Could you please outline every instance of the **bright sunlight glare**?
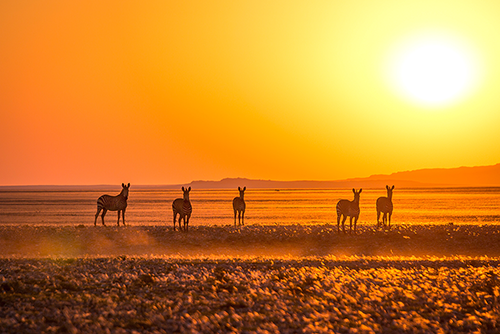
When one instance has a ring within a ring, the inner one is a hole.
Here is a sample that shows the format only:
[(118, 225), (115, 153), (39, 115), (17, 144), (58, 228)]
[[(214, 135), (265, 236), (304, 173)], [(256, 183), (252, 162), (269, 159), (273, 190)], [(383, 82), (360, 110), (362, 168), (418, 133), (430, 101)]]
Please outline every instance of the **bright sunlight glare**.
[(428, 36), (423, 38), (415, 39), (407, 43), (396, 52), (392, 59), (391, 68), (392, 83), (400, 94), (418, 104), (429, 107), (439, 107), (458, 102), (467, 96), (473, 89), (478, 77), (478, 62), (474, 58), (472, 52), (464, 45), (450, 38)]

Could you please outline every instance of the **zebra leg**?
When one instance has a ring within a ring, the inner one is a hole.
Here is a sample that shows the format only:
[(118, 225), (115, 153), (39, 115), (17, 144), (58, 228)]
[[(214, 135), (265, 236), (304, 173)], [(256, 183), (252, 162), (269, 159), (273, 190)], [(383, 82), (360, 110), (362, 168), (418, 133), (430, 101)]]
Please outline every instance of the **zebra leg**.
[(188, 231), (188, 227), (189, 223), (190, 215), (187, 215), (185, 219), (185, 229), (186, 233)]
[(176, 228), (176, 216), (177, 214), (174, 209), (173, 214), (173, 228), (174, 232)]
[(122, 223), (124, 227), (125, 225), (125, 209), (123, 209), (122, 212)]
[(103, 226), (106, 226), (104, 220), (105, 214), (106, 216), (107, 209), (105, 208), (103, 208), (101, 218), (102, 218), (102, 222)]
[(354, 234), (357, 234), (357, 225), (358, 217), (360, 216), (356, 216), (355, 218), (354, 216)]
[(349, 217), (350, 223), (349, 230), (349, 234), (352, 234), (352, 232), (353, 218), (355, 217), (351, 216)]
[(96, 216), (95, 214), (95, 219), (94, 226), (96, 226), (96, 222), (101, 211), (101, 208), (98, 208), (97, 211)]
[(381, 213), (378, 209), (377, 211), (377, 228), (380, 228), (380, 221), (379, 223), (380, 213)]
[(388, 215), (388, 228), (390, 231), (391, 225), (391, 220), (392, 212), (389, 212)]
[(118, 215), (117, 226), (119, 226), (120, 214), (121, 213), (119, 209), (117, 212)]
[(241, 214), (241, 225), (244, 225), (244, 213), (246, 212), (242, 211)]
[(340, 234), (340, 221), (341, 215), (339, 214), (337, 214), (337, 220), (338, 234)]
[(237, 226), (236, 223), (237, 211), (238, 210), (234, 209), (234, 222), (235, 228)]
[(345, 222), (347, 218), (346, 214), (345, 216), (344, 214), (342, 221), (342, 229), (344, 234), (346, 233), (345, 228)]

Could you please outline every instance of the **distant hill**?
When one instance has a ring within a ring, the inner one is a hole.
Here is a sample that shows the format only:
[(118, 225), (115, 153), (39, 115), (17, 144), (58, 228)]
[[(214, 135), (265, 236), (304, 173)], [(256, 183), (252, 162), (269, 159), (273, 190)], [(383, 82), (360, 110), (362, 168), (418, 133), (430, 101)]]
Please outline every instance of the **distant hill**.
[(185, 185), (200, 189), (213, 189), (234, 188), (240, 186), (246, 186), (250, 188), (291, 189), (301, 189), (305, 188), (312, 189), (359, 188), (375, 188), (384, 187), (388, 184), (395, 185), (399, 188), (421, 187), (475, 187), (500, 186), (500, 163), (492, 166), (464, 167), (445, 169), (441, 168), (431, 169), (423, 169), (411, 171), (407, 171), (384, 175), (375, 175), (365, 178), (357, 178), (333, 181), (310, 181), (306, 180), (296, 181), (284, 181), (260, 180), (241, 178), (228, 178), (217, 181), (195, 181)]
[[(314, 181), (310, 180), (292, 181), (257, 180), (255, 179), (235, 178), (228, 178), (218, 181), (194, 181), (186, 185), (198, 189), (218, 189), (237, 188), (238, 186), (256, 189), (331, 189), (354, 188), (369, 188), (384, 187), (389, 181), (382, 179), (373, 180), (365, 179), (356, 179), (333, 181)], [(398, 187), (433, 187), (437, 185), (427, 184), (410, 181), (398, 181)]]
[(437, 169), (423, 169), (411, 171), (398, 172), (388, 175), (373, 175), (363, 180), (368, 180), (373, 181), (387, 179), (385, 180), (404, 181), (409, 181), (447, 186), (464, 186), (468, 187), (483, 186), (500, 186), (500, 164), (489, 166), (464, 167), (445, 169), (441, 168)]

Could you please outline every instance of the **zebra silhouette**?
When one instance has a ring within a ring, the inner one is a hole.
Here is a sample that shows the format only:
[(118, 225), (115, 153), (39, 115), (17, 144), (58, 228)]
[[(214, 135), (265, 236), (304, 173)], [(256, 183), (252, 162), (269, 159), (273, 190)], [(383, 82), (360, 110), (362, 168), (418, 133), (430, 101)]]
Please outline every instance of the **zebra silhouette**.
[(348, 216), (350, 219), (350, 229), (349, 233), (352, 233), (353, 218), (354, 220), (354, 232), (356, 235), (356, 227), (357, 221), (359, 217), (360, 211), (359, 204), (361, 189), (357, 192), (354, 188), (352, 190), (354, 194), (354, 200), (352, 201), (347, 200), (343, 199), (338, 202), (336, 206), (337, 215), (337, 219), (338, 233), (340, 233), (340, 221), (342, 214), (343, 216), (342, 225), (342, 229), (345, 234), (345, 222)]
[(192, 208), (189, 197), (189, 192), (191, 191), (191, 187), (186, 189), (182, 187), (183, 194), (183, 198), (178, 198), (174, 200), (172, 204), (173, 214), (173, 220), (174, 230), (175, 232), (176, 218), (177, 214), (179, 214), (179, 230), (182, 230), (181, 221), (183, 218), (184, 222), (184, 230), (188, 232), (188, 226), (190, 217), (192, 212)]
[(238, 224), (240, 225), (244, 225), (244, 216), (246, 205), (244, 199), (244, 193), (246, 189), (246, 187), (245, 186), (242, 190), (239, 186), (238, 189), (240, 196), (233, 199), (234, 223), (236, 227), (236, 217), (238, 213)]
[(122, 190), (119, 195), (115, 196), (105, 195), (100, 196), (97, 201), (97, 212), (95, 218), (94, 226), (96, 226), (97, 219), (102, 209), (102, 225), (105, 226), (104, 218), (107, 211), (118, 211), (118, 219), (117, 224), (119, 227), (120, 215), (120, 211), (122, 214), (123, 225), (125, 226), (125, 212), (127, 205), (128, 193), (129, 195), (130, 182), (127, 186), (122, 182)]
[[(379, 197), (376, 202), (377, 218), (377, 229), (383, 225), (384, 228), (387, 227), (390, 229), (391, 218), (393, 210), (392, 195), (394, 188), (394, 184), (391, 188), (386, 184), (387, 197)], [(382, 222), (379, 222), (379, 218), (381, 213), (383, 213)]]

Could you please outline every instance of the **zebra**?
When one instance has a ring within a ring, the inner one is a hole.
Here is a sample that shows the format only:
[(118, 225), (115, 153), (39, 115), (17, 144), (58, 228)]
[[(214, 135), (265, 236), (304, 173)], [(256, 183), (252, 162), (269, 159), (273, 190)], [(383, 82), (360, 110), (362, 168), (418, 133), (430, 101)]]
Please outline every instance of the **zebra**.
[(184, 230), (188, 232), (188, 225), (189, 221), (192, 211), (192, 207), (189, 198), (189, 192), (191, 191), (191, 187), (186, 189), (182, 187), (183, 194), (183, 198), (178, 198), (173, 201), (172, 205), (173, 213), (173, 218), (174, 230), (175, 232), (176, 217), (179, 213), (179, 230), (182, 230), (181, 223), (181, 219), (185, 220), (184, 221)]
[(244, 225), (244, 216), (246, 205), (244, 199), (244, 193), (246, 189), (246, 187), (245, 186), (242, 190), (239, 186), (238, 189), (240, 196), (233, 199), (234, 221), (235, 226), (236, 228), (236, 218), (238, 212), (238, 221), (239, 225)]
[(356, 235), (356, 227), (357, 221), (359, 217), (360, 211), (359, 205), (361, 189), (357, 191), (353, 188), (352, 190), (354, 194), (354, 200), (352, 201), (347, 200), (343, 199), (339, 200), (336, 206), (337, 215), (337, 219), (338, 233), (340, 233), (340, 220), (342, 215), (344, 216), (342, 222), (342, 229), (345, 234), (345, 222), (348, 216), (350, 217), (350, 229), (349, 233), (353, 232), (352, 231), (352, 227), (353, 219), (354, 217), (354, 232)]
[(104, 217), (107, 211), (118, 211), (118, 219), (117, 224), (119, 227), (120, 213), (122, 213), (123, 223), (125, 227), (125, 212), (127, 205), (130, 183), (126, 186), (123, 182), (122, 185), (122, 190), (119, 195), (115, 196), (105, 195), (100, 196), (97, 201), (97, 212), (95, 218), (94, 226), (96, 226), (97, 219), (102, 209), (102, 223), (105, 227)]
[[(390, 229), (391, 218), (393, 210), (392, 195), (394, 188), (394, 184), (391, 188), (386, 184), (387, 197), (379, 197), (376, 202), (377, 218), (377, 229), (383, 225), (385, 229), (386, 225)], [(382, 222), (379, 222), (379, 218), (381, 213), (383, 213)]]

